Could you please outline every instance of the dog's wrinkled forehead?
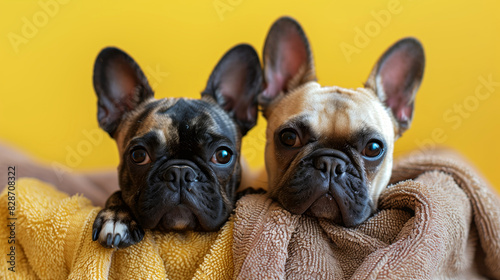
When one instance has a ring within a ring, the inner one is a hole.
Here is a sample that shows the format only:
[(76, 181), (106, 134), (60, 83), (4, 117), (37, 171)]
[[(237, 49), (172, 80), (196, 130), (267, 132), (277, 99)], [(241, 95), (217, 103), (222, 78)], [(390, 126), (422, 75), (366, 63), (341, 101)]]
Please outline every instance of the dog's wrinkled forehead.
[(135, 138), (140, 137), (152, 131), (156, 132), (161, 140), (163, 139), (171, 144), (177, 144), (187, 139), (192, 140), (206, 136), (216, 135), (225, 137), (232, 142), (239, 146), (237, 130), (233, 122), (228, 115), (216, 104), (204, 100), (181, 98), (166, 98), (149, 102), (138, 108), (127, 117), (125, 122), (121, 125), (124, 129), (119, 131), (117, 141), (121, 153), (128, 143)]
[(370, 126), (384, 135), (393, 135), (394, 131), (390, 117), (388, 113), (372, 91), (364, 88), (352, 89), (347, 89), (339, 87), (321, 87), (317, 82), (309, 82), (286, 95), (278, 102), (279, 104), (268, 119), (268, 127), (272, 132), (282, 126), (286, 126), (288, 122), (293, 122), (298, 119), (305, 120), (312, 132), (316, 132), (321, 135), (328, 135), (348, 138), (355, 132)]

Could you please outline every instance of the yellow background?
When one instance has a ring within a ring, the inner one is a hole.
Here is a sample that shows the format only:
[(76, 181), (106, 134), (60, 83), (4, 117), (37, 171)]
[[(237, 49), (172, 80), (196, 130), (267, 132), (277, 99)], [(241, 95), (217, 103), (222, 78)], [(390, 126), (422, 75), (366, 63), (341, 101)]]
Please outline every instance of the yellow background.
[[(438, 144), (456, 148), (471, 159), (495, 186), (500, 190), (500, 84), (480, 90), (481, 100), (475, 95), (481, 78), (500, 83), (500, 1), (440, 1), (418, 0), (348, 1), (274, 1), (250, 0), (164, 1), (66, 1), (3, 1), (0, 5), (0, 138), (55, 166), (65, 165), (72, 170), (90, 170), (115, 167), (118, 163), (117, 150), (113, 141), (98, 128), (96, 117), (96, 98), (92, 86), (92, 70), (95, 57), (103, 47), (113, 45), (127, 51), (143, 68), (159, 98), (183, 96), (198, 97), (214, 65), (227, 49), (240, 42), (250, 43), (261, 53), (265, 36), (272, 22), (283, 14), (293, 16), (302, 24), (312, 45), (320, 84), (348, 87), (361, 87), (375, 62), (387, 47), (402, 37), (414, 36), (420, 39), (425, 48), (427, 60), (423, 83), (417, 96), (415, 117), (412, 127), (396, 145), (396, 156), (423, 146)], [(265, 121), (261, 118), (258, 125), (245, 140), (243, 152), (254, 168), (263, 165)], [(348, 45), (358, 48), (356, 53), (347, 56), (340, 47)], [(376, 19), (392, 6), (397, 7), (381, 22)], [(358, 28), (367, 36), (364, 42), (356, 40)], [(464, 111), (460, 114), (456, 106), (462, 106)]]

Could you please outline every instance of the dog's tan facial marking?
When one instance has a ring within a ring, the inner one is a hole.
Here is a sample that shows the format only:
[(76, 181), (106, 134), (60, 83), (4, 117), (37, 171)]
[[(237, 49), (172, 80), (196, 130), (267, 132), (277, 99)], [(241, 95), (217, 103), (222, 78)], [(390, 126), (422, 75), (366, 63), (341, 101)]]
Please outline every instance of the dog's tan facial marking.
[[(166, 117), (156, 118), (152, 127), (153, 127), (152, 131), (154, 131), (161, 146), (170, 145), (172, 145), (179, 142), (179, 136), (178, 131), (174, 128), (173, 124), (172, 119), (169, 118), (165, 116)], [(144, 133), (148, 133), (147, 131)]]
[[(303, 118), (307, 120), (311, 130), (318, 135), (326, 135), (333, 138), (347, 138), (351, 136), (353, 131), (358, 131), (368, 126), (382, 127), (384, 135), (390, 135), (394, 134), (391, 120), (389, 115), (385, 108), (378, 102), (374, 102), (377, 98), (371, 91), (364, 89), (346, 89), (338, 87), (320, 87), (316, 82), (312, 82), (298, 88), (282, 98), (279, 103), (279, 107), (274, 109), (268, 120), (268, 131), (273, 132), (279, 127), (291, 120), (299, 118)], [(392, 141), (393, 139), (386, 139)]]
[(302, 94), (302, 92), (307, 92), (319, 88), (319, 84), (315, 83), (308, 83), (283, 96), (282, 98), (278, 100), (267, 110), (272, 113), (267, 116), (268, 122), (268, 130), (270, 127), (274, 129), (284, 123), (288, 120), (297, 117), (297, 115), (302, 113), (308, 104), (307, 97)]
[(136, 138), (141, 137), (152, 130), (161, 130), (164, 136), (165, 137), (161, 137), (167, 141), (171, 138), (174, 142), (179, 137), (174, 133), (170, 133), (175, 130), (168, 131), (170, 130), (173, 121), (164, 113), (171, 107), (178, 102), (178, 98), (166, 98), (160, 100), (152, 99), (147, 102), (145, 102), (135, 110), (129, 113), (118, 129), (116, 138), (120, 154), (122, 154), (130, 141)]
[[(362, 88), (354, 89), (347, 89), (339, 87), (320, 87), (316, 82), (311, 82), (291, 92), (279, 100), (279, 106), (274, 109), (268, 120), (268, 128), (267, 133), (273, 133), (288, 126), (295, 127), (298, 121), (303, 122), (309, 131), (310, 137), (317, 141), (328, 143), (351, 145), (352, 136), (359, 132), (372, 128), (373, 131), (377, 131), (384, 136), (386, 154), (393, 154), (394, 130), (389, 112), (385, 109), (371, 90)], [(290, 160), (284, 160), (283, 155), (274, 142), (268, 142), (266, 148), (266, 162), (271, 186), (280, 186), (278, 182), (283, 174), (283, 170), (287, 170)], [(384, 186), (383, 182), (387, 181), (392, 165), (392, 158), (387, 156), (377, 169), (366, 174), (370, 181), (369, 192), (373, 198), (378, 197), (379, 189), (375, 189), (370, 186)], [(296, 157), (303, 157), (304, 153), (298, 153)], [(269, 134), (267, 139), (272, 139)], [(307, 151), (306, 146), (302, 151)]]

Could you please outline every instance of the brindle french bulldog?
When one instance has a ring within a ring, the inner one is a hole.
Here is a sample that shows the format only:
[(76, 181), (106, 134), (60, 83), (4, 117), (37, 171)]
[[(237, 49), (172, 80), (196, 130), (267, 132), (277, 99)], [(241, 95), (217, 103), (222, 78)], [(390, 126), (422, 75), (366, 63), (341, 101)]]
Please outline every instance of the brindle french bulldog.
[(214, 69), (200, 99), (174, 98), (155, 99), (153, 92), (142, 70), (132, 58), (118, 48), (107, 48), (101, 51), (95, 62), (93, 82), (98, 99), (98, 119), (100, 126), (116, 141), (120, 157), (120, 163), (118, 168), (120, 191), (115, 192), (107, 201), (104, 209), (99, 212), (93, 225), (92, 239), (105, 247), (124, 248), (142, 240), (145, 229), (164, 231), (216, 231), (225, 222), (234, 207), (236, 191), (241, 178), (240, 155), (241, 139), (257, 122), (257, 95), (262, 89), (263, 79), (258, 56), (250, 45), (237, 45), (224, 55)]

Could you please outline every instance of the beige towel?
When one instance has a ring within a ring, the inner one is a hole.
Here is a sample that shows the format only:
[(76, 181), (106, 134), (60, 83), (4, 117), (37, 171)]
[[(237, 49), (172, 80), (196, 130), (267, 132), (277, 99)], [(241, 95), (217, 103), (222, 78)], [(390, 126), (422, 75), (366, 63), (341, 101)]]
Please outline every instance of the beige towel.
[(381, 194), (378, 212), (364, 223), (354, 228), (344, 228), (325, 221), (303, 216), (293, 215), (262, 195), (249, 195), (240, 200), (235, 214), (233, 256), (235, 267), (235, 279), (483, 279), (487, 278), (500, 279), (500, 198), (479, 176), (472, 168), (457, 156), (446, 152), (431, 151), (417, 156), (409, 156), (395, 164), (391, 185)]

